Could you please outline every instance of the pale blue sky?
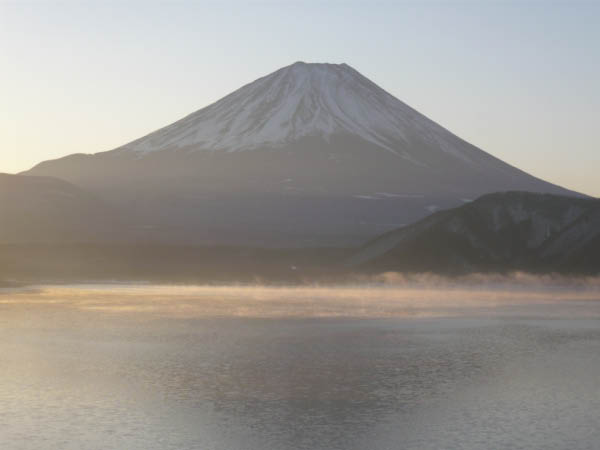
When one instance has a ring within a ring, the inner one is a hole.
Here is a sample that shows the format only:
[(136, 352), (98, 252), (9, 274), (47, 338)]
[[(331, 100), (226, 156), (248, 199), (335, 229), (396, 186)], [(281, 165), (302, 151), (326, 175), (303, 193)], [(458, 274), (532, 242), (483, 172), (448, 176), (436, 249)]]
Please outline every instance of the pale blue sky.
[(600, 151), (598, 125), (600, 113), (600, 2), (475, 2), (224, 2), (10, 2), (0, 0), (0, 172), (19, 172), (43, 160), (78, 152), (90, 153), (112, 149), (167, 124), (214, 101), (246, 83), (295, 61), (348, 63), (388, 91), (463, 138), (502, 159), (537, 176), (600, 197)]

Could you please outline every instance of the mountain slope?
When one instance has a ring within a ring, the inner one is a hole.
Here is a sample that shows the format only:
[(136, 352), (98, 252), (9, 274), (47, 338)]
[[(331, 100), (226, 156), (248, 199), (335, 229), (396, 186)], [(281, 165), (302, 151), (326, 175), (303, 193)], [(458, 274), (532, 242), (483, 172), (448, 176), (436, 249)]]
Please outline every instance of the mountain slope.
[(421, 218), (438, 209), (455, 206), (485, 193), (515, 189), (568, 195), (573, 193), (524, 173), (462, 140), (397, 99), (347, 65), (296, 63), (246, 85), (215, 103), (157, 131), (112, 151), (89, 155), (80, 154), (42, 163), (30, 170), (29, 174), (55, 176), (92, 190), (109, 202), (123, 206), (134, 215), (139, 226), (154, 232), (152, 239), (179, 243), (224, 243), (295, 246), (300, 245), (340, 245), (355, 244), (369, 237)]
[(410, 226), (384, 234), (363, 246), (348, 262), (350, 266), (361, 267), (377, 271), (393, 271), (397, 270), (447, 272), (502, 270), (533, 270), (600, 271), (600, 260), (595, 253), (600, 243), (600, 200), (518, 192), (507, 193), (486, 195), (471, 203), (458, 208), (438, 212), (423, 220)]
[(94, 196), (71, 184), (54, 178), (0, 174), (0, 243), (31, 243), (76, 242), (95, 241), (105, 239), (112, 239), (111, 234), (113, 230), (119, 234), (123, 231), (123, 223), (118, 213)]

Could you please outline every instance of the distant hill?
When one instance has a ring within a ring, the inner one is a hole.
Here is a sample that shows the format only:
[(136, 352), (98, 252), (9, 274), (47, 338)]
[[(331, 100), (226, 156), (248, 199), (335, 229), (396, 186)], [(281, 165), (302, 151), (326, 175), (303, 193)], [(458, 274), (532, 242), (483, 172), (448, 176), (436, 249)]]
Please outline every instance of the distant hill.
[(124, 224), (120, 215), (116, 210), (86, 191), (62, 180), (46, 177), (0, 174), (0, 243), (33, 243), (78, 242), (110, 240), (113, 233), (123, 234)]
[(0, 174), (0, 278), (19, 282), (101, 280), (142, 280), (200, 282), (270, 280), (296, 282), (301, 281), (352, 280), (354, 275), (391, 271), (454, 273), (513, 270), (585, 273), (600, 272), (600, 200), (523, 192), (513, 192), (490, 194), (457, 208), (437, 212), (416, 223), (385, 234), (358, 248), (270, 249), (235, 246), (178, 246), (158, 244), (140, 238), (139, 231), (126, 220), (121, 212), (93, 195), (71, 184), (54, 178)]
[(452, 273), (515, 270), (575, 272), (600, 272), (600, 200), (521, 192), (507, 192), (487, 195), (461, 207), (438, 212), (416, 223), (385, 234), (367, 243), (348, 260), (348, 265), (356, 270), (379, 271), (426, 271)]

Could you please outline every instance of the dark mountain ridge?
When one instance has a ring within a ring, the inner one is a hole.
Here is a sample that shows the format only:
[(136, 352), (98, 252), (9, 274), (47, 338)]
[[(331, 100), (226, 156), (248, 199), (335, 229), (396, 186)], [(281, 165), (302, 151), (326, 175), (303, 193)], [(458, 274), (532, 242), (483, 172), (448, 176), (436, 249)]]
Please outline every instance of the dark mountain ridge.
[(600, 268), (600, 200), (524, 192), (507, 192), (486, 195), (461, 207), (438, 212), (414, 224), (385, 234), (366, 243), (348, 262), (351, 267), (372, 272), (395, 271), (460, 273), (467, 272), (520, 270), (533, 271), (586, 272), (597, 272)]

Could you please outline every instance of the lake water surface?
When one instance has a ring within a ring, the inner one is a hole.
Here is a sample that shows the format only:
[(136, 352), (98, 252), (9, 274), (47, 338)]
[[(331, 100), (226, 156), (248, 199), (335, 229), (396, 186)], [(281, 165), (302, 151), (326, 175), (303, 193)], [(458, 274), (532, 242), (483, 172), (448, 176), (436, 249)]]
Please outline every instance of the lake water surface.
[(597, 286), (540, 286), (493, 285), (464, 287), (371, 285), (346, 287), (204, 287), (117, 285), (47, 286), (0, 292), (0, 449), (245, 450), (342, 449), (380, 450), (405, 449), (600, 449), (600, 291)]

